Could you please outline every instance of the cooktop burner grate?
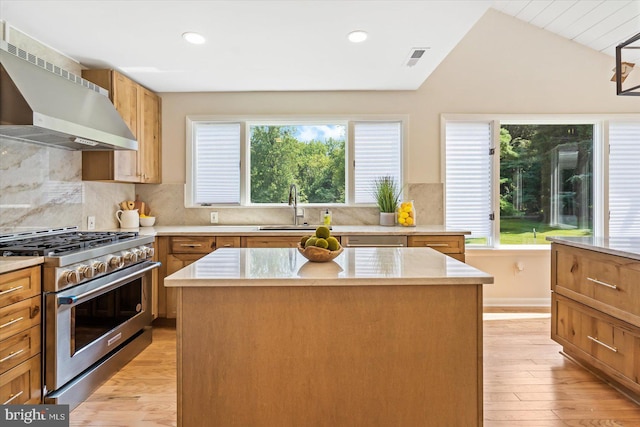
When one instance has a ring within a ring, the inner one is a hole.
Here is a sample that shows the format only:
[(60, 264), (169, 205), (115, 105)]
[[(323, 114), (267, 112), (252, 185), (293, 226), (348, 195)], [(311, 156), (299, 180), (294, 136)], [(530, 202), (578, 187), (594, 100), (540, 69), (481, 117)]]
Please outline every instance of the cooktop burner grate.
[(137, 232), (78, 232), (47, 235), (39, 235), (0, 242), (0, 254), (3, 256), (58, 256), (73, 252), (107, 245), (135, 238), (139, 235)]

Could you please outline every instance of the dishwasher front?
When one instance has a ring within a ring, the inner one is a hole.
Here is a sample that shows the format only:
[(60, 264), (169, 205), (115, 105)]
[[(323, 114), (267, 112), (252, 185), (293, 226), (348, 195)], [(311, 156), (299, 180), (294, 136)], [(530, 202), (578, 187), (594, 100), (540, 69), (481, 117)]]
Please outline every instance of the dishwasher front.
[(403, 247), (407, 246), (407, 236), (403, 235), (341, 235), (341, 245), (344, 247)]

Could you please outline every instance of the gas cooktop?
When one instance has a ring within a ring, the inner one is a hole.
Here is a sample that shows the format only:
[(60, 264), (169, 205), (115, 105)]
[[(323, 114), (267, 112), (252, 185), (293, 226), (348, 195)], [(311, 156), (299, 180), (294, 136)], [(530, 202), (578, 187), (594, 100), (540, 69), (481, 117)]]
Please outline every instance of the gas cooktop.
[(134, 239), (138, 236), (138, 232), (103, 232), (79, 231), (74, 227), (66, 227), (66, 228), (9, 233), (0, 235), (0, 256), (62, 256), (66, 254), (119, 243), (127, 240)]

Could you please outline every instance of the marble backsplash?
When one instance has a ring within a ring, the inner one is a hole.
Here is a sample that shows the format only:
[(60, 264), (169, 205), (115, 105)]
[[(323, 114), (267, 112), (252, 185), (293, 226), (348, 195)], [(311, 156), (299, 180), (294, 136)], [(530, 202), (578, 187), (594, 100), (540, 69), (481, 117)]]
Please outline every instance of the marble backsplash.
[[(151, 215), (156, 216), (156, 225), (162, 226), (171, 225), (210, 225), (210, 211), (218, 212), (219, 225), (289, 224), (293, 222), (293, 215), (292, 208), (287, 205), (270, 207), (222, 207), (192, 208), (188, 209), (184, 207), (184, 184), (161, 184), (155, 185), (145, 184), (136, 186), (136, 193), (151, 207)], [(421, 225), (440, 225), (444, 223), (443, 210), (443, 185), (439, 184), (409, 184), (407, 199), (413, 199), (415, 203), (417, 223)], [(332, 223), (338, 225), (377, 225), (379, 221), (378, 209), (374, 207), (358, 207), (330, 207), (332, 214)], [(300, 220), (313, 224), (320, 223), (322, 208), (316, 207), (305, 208), (305, 218)]]
[(97, 229), (108, 229), (117, 227), (115, 213), (119, 200), (133, 199), (136, 187), (132, 184), (118, 184), (82, 181), (82, 154), (78, 151), (70, 151), (27, 143), (4, 138), (0, 138), (0, 229), (20, 227), (41, 228), (68, 226), (77, 226), (82, 229), (86, 228), (87, 216), (95, 216)]

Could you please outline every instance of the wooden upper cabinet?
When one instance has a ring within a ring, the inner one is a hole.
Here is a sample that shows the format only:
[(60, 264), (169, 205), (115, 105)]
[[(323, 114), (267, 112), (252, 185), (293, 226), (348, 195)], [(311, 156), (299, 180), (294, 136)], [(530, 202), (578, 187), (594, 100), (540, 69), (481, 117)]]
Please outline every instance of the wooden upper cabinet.
[(123, 150), (113, 151), (83, 151), (83, 180), (110, 181), (141, 183), (161, 183), (160, 159), (161, 152), (161, 100), (157, 95), (115, 70), (83, 70), (82, 74), (84, 78), (97, 84), (109, 90), (110, 98), (114, 105), (133, 134), (138, 141), (138, 151)]
[(142, 183), (161, 183), (161, 178), (160, 174), (161, 166), (161, 126), (160, 122), (161, 114), (161, 101), (159, 96), (145, 88), (140, 87), (138, 93), (138, 101), (140, 114), (139, 119), (140, 123), (138, 137), (140, 143), (140, 147), (138, 153), (138, 167), (141, 173), (140, 176)]

